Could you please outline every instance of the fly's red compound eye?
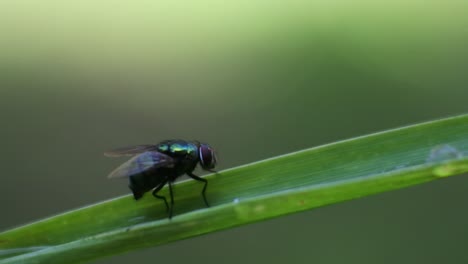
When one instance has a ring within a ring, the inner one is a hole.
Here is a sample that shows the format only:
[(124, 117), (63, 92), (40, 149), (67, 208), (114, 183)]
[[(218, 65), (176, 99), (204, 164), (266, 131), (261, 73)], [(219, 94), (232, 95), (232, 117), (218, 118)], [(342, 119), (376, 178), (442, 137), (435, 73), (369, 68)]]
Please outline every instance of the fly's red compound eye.
[(203, 169), (208, 170), (213, 169), (216, 165), (217, 159), (216, 161), (216, 156), (214, 151), (209, 145), (205, 144), (201, 144), (199, 148), (199, 156), (201, 165)]

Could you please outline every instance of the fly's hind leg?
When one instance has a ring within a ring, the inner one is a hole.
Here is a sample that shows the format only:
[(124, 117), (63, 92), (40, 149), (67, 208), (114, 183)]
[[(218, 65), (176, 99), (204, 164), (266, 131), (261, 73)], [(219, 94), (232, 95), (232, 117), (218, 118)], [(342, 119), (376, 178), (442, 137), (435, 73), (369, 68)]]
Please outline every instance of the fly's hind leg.
[(169, 207), (168, 203), (166, 199), (167, 198), (161, 195), (158, 195), (157, 192), (161, 190), (167, 182), (168, 181), (164, 181), (161, 183), (153, 190), (152, 195), (156, 198), (163, 200), (165, 204), (166, 208), (166, 212), (169, 212)]

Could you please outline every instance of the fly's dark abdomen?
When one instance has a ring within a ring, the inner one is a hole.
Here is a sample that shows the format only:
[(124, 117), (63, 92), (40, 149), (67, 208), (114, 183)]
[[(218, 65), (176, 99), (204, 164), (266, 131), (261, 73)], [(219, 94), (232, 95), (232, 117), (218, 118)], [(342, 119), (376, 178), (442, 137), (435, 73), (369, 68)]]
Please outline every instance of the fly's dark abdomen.
[(135, 200), (137, 200), (141, 198), (145, 192), (147, 192), (155, 188), (161, 184), (165, 184), (166, 180), (166, 177), (157, 174), (156, 170), (146, 172), (130, 176), (129, 179), (129, 186), (128, 186), (131, 190), (134, 196)]

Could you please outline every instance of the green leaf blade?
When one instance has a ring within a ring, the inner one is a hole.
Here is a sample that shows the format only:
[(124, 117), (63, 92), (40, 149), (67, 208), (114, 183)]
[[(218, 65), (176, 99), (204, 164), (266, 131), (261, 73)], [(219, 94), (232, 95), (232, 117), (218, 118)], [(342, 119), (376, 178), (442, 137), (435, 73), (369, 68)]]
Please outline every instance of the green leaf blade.
[[(374, 134), (297, 152), (223, 171), (217, 175), (209, 175), (208, 198), (213, 207), (205, 209), (200, 194), (202, 185), (193, 181), (185, 181), (176, 185), (176, 201), (175, 216), (170, 222), (166, 217), (164, 206), (149, 195), (137, 203), (127, 196), (89, 206), (5, 232), (0, 234), (0, 250), (17, 250), (21, 255), (13, 256), (6, 254), (0, 263), (22, 263), (27, 260), (39, 263), (74, 263), (166, 243), (211, 232), (322, 206), (421, 183), (468, 172), (468, 114)], [(167, 189), (162, 192), (167, 196)], [(28, 253), (27, 248), (34, 250)]]

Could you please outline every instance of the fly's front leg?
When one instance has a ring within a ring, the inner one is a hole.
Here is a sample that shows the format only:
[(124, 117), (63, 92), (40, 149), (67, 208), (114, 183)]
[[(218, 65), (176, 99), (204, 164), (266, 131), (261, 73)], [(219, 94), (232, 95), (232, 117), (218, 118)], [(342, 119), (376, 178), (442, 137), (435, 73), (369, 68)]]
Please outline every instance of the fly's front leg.
[(206, 192), (208, 181), (205, 179), (195, 175), (191, 172), (186, 174), (193, 179), (197, 181), (205, 183), (202, 191), (202, 196), (207, 207), (209, 207), (209, 204), (206, 198), (205, 192)]

